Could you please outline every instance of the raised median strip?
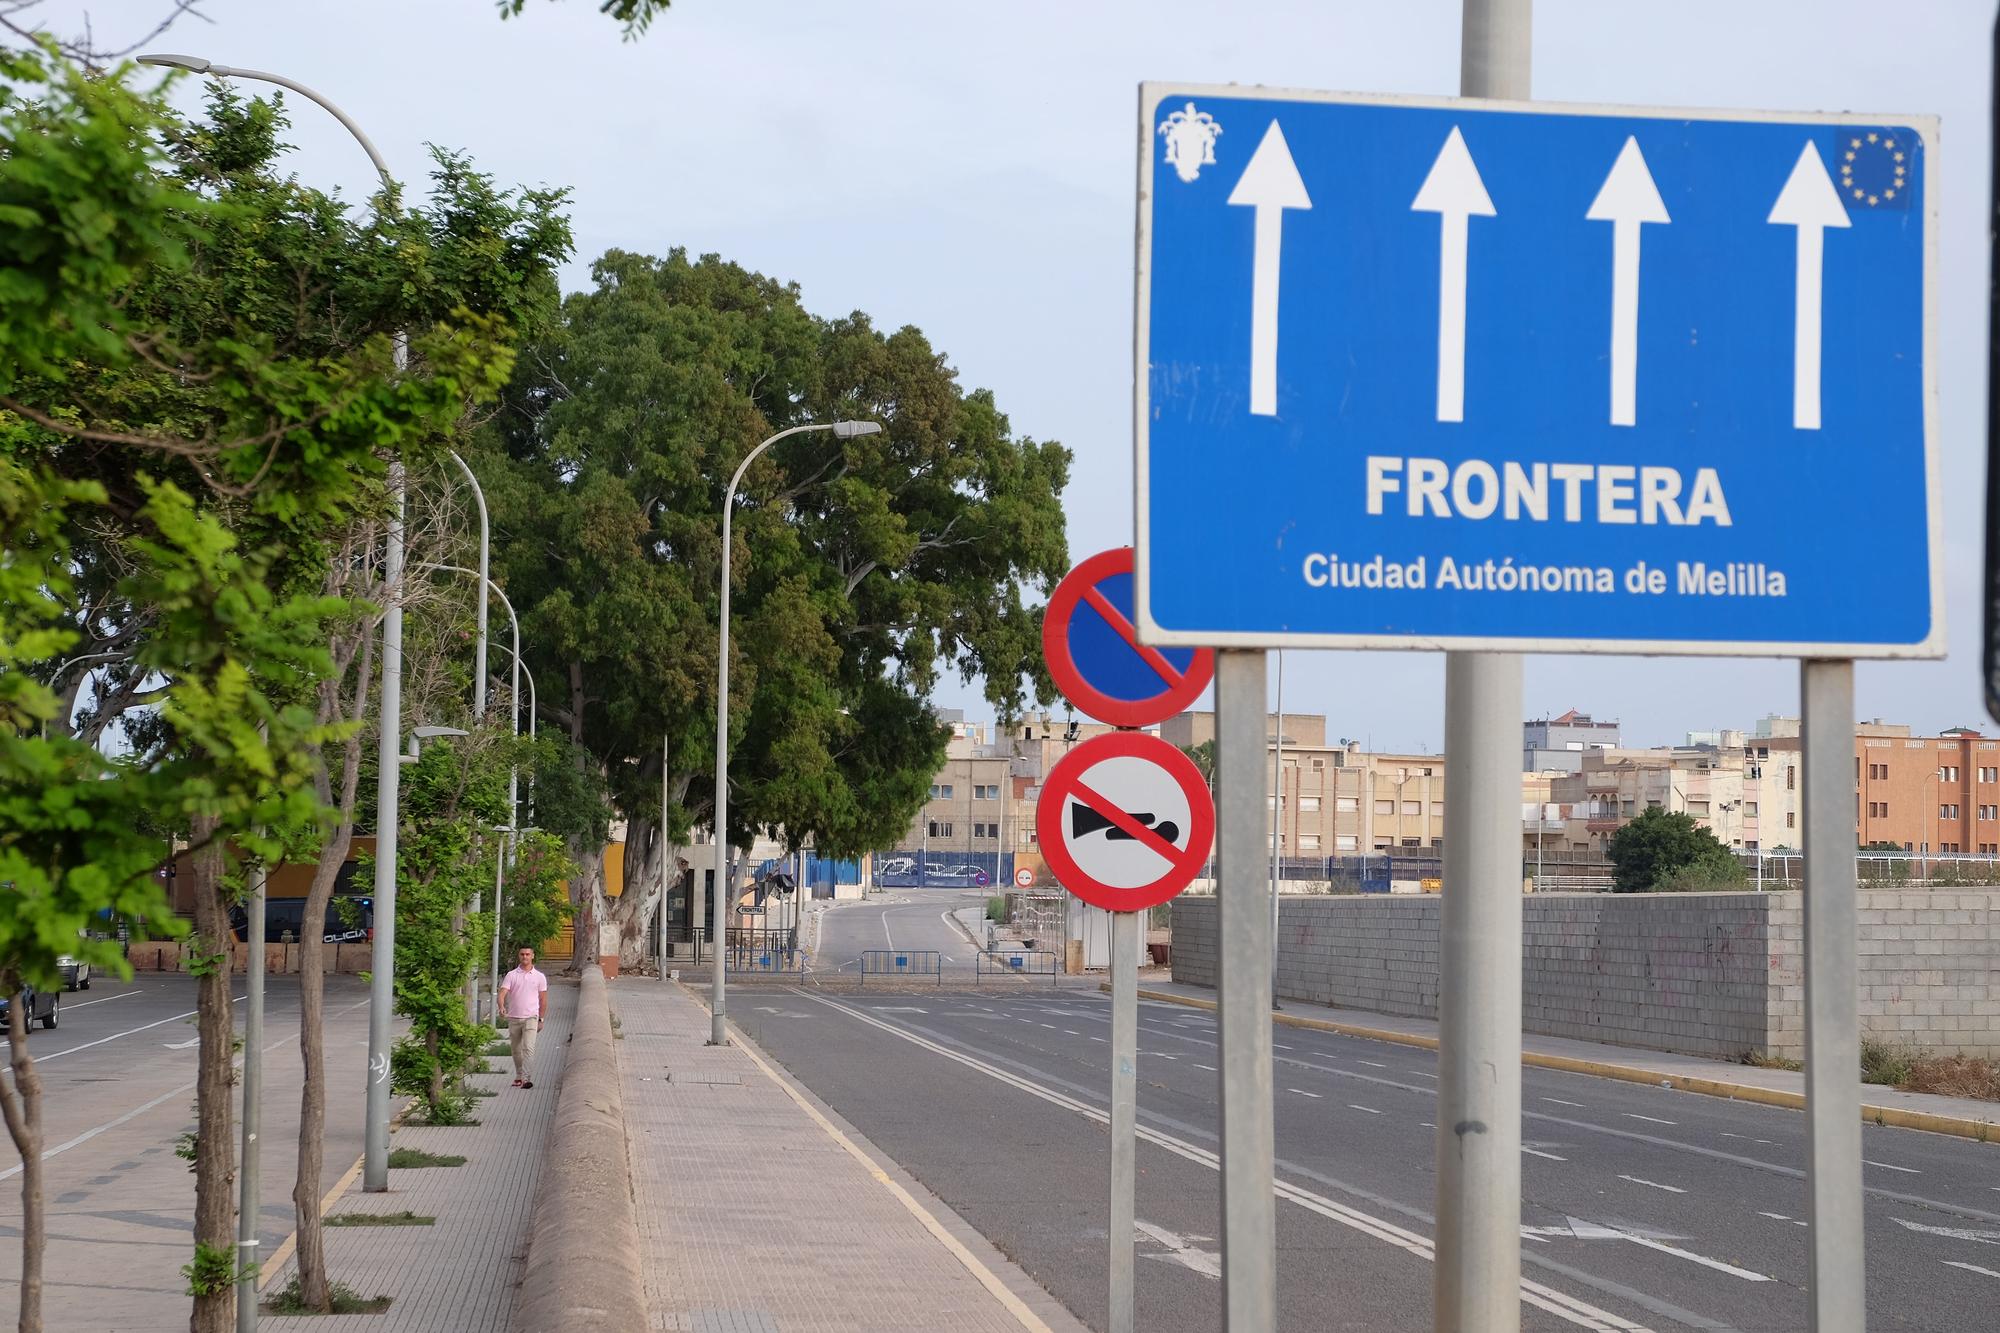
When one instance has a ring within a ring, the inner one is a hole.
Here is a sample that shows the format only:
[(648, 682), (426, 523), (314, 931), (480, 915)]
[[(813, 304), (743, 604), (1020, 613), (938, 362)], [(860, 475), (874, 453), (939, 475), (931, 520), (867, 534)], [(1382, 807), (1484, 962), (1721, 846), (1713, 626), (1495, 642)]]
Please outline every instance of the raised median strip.
[(536, 1202), (526, 1269), (511, 1325), (513, 1333), (563, 1333), (580, 1325), (617, 1329), (648, 1328), (617, 1053), (603, 974), (595, 964), (583, 968), (577, 1013), (557, 1109), (550, 1130), (542, 1188)]
[[(1719, 1079), (1675, 1074), (1642, 1066), (1523, 1050), (1524, 1065), (1785, 1108), (1805, 1109), (1805, 1097), (1800, 1093)], [(1862, 1119), (1868, 1124), (1921, 1130), (1988, 1142), (2000, 1142), (2000, 1120), (1944, 1114), (1863, 1102)], [(1436, 1036), (1277, 1011), (1272, 1014), (1273, 1021), (1284, 1026), (1321, 1031), (1429, 1050), (1438, 1049)], [(1141, 999), (1212, 1011), (1218, 1007), (1213, 999), (1142, 987), (1137, 991)], [(1109, 992), (1109, 983), (1101, 983), (1099, 990)]]

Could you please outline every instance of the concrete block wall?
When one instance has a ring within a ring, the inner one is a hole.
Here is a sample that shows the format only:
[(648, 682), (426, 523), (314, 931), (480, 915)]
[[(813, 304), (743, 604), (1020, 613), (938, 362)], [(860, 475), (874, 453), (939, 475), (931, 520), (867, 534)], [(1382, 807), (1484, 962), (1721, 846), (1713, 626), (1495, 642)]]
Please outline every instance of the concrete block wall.
[[(1523, 898), (1523, 1019), (1525, 1031), (1723, 1058), (1755, 1053), (1798, 1059), (1803, 1049), (1803, 911), (1800, 891), (1656, 895), (1542, 894)], [(1909, 1046), (2000, 1057), (2000, 891), (1910, 890), (1863, 891), (1860, 900), (1860, 1001), (1863, 1031)], [(1281, 996), (1367, 1012), (1434, 1019), (1437, 1009), (1439, 898), (1365, 895), (1285, 898), (1280, 917), (1277, 983)], [(1173, 973), (1176, 980), (1213, 987), (1216, 975), (1215, 899), (1184, 896), (1173, 905)]]

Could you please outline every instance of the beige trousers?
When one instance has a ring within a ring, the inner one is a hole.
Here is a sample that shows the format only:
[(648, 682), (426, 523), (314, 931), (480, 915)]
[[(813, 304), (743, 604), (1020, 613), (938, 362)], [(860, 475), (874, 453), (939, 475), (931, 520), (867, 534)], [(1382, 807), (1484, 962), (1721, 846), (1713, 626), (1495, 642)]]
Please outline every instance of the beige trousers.
[(516, 1079), (527, 1080), (531, 1078), (529, 1070), (533, 1055), (540, 1021), (535, 1018), (520, 1019), (510, 1018), (508, 1022), (508, 1032)]

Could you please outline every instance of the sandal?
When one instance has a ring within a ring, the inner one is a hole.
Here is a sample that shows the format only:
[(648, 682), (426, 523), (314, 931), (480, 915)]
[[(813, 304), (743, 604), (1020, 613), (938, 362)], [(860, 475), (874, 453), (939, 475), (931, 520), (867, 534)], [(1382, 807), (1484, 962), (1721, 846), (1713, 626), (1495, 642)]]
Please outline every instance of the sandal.
[(529, 1081), (524, 1081), (521, 1086), (525, 1089), (532, 1089), (534, 1085), (530, 1079)]

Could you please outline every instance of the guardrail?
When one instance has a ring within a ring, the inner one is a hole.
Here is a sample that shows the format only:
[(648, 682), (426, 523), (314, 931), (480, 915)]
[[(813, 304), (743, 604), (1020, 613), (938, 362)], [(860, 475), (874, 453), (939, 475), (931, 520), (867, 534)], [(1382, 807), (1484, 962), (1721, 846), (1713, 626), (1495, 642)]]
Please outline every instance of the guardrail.
[(934, 976), (940, 988), (942, 984), (942, 956), (939, 950), (869, 950), (860, 954), (860, 972), (864, 986), (867, 976), (923, 977)]
[(975, 985), (981, 976), (1047, 976), (1053, 981), (1059, 974), (1058, 957), (1053, 951), (1031, 950), (989, 950), (975, 954)]

